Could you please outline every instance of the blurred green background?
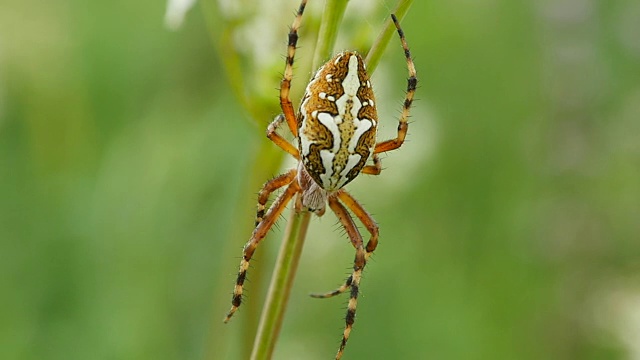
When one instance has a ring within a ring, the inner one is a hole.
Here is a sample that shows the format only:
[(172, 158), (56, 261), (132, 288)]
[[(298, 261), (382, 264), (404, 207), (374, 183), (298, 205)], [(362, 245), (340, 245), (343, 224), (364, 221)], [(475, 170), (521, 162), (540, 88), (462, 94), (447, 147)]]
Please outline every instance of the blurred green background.
[[(248, 277), (246, 303), (230, 324), (224, 325), (243, 244), (251, 234), (257, 191), (263, 182), (292, 164), (264, 135), (265, 126), (278, 112), (277, 87), (284, 64), (286, 33), (298, 1), (207, 1), (196, 4), (176, 32), (164, 26), (166, 3), (155, 1), (50, 1), (22, 0), (0, 4), (0, 359), (246, 359), (286, 218), (258, 250)], [(359, 178), (347, 187), (374, 214), (381, 227), (380, 246), (364, 274), (356, 323), (344, 359), (640, 359), (640, 3), (634, 0), (454, 1), (416, 1), (402, 23), (415, 58), (420, 82), (406, 145), (383, 158), (383, 175)], [(354, 251), (331, 213), (320, 219), (314, 216), (274, 359), (330, 359), (337, 351), (347, 298), (309, 299), (308, 293), (333, 289), (348, 275)], [(406, 68), (399, 43), (394, 37), (373, 79), (382, 122), (381, 137), (393, 137), (406, 83)], [(337, 48), (367, 50), (395, 3), (391, 0), (353, 1), (349, 4)], [(300, 55), (294, 78), (295, 105), (311, 71), (309, 65), (323, 2), (311, 0), (303, 22)]]

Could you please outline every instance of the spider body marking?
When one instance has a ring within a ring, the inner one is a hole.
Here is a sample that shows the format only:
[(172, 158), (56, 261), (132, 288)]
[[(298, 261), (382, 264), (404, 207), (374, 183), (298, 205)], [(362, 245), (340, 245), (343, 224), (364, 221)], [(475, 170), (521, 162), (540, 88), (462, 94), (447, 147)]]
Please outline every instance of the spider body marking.
[(302, 205), (312, 210), (321, 210), (325, 207), (327, 196), (338, 190), (351, 181), (359, 174), (374, 150), (376, 138), (377, 116), (373, 92), (362, 57), (357, 52), (344, 52), (338, 54), (319, 69), (306, 88), (297, 118), (298, 132), (298, 143), (302, 166), (299, 170), (299, 182), (303, 182), (304, 171), (313, 179), (316, 185), (310, 184), (308, 193), (303, 193)]
[[(243, 288), (250, 261), (256, 249), (291, 200), (295, 199), (296, 211), (309, 210), (321, 217), (325, 212), (327, 203), (344, 228), (355, 250), (355, 255), (352, 273), (340, 287), (327, 293), (310, 295), (317, 298), (328, 298), (350, 290), (342, 339), (335, 359), (339, 360), (342, 356), (354, 323), (362, 271), (378, 243), (378, 225), (364, 207), (343, 188), (361, 173), (378, 176), (382, 169), (380, 160), (377, 154), (397, 149), (403, 144), (408, 128), (408, 118), (417, 84), (416, 71), (404, 34), (395, 15), (391, 15), (403, 48), (409, 74), (404, 102), (398, 125), (396, 138), (376, 143), (378, 120), (373, 90), (362, 58), (357, 52), (347, 51), (337, 54), (317, 71), (308, 84), (297, 114), (289, 97), (299, 28), (307, 0), (302, 0), (290, 30), (284, 74), (280, 88), (280, 102), (283, 113), (277, 116), (267, 128), (267, 137), (298, 160), (298, 166), (268, 181), (259, 192), (255, 228), (249, 240), (244, 247), (231, 302), (232, 306), (224, 320), (228, 322), (242, 303)], [(277, 130), (284, 122), (297, 140), (297, 147), (278, 134)], [(366, 245), (355, 223), (352, 214), (362, 223), (370, 235)], [(266, 209), (270, 195), (281, 187), (286, 189)], [(371, 157), (373, 164), (366, 164)]]

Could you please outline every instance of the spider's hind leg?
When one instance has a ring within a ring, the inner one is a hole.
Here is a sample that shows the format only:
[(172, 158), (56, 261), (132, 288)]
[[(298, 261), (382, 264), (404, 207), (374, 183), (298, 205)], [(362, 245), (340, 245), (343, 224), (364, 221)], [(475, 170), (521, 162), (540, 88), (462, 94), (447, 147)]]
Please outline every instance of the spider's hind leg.
[(337, 197), (328, 198), (329, 206), (336, 215), (348, 234), (350, 239), (356, 250), (350, 286), (350, 298), (347, 306), (347, 310), (345, 318), (345, 327), (341, 343), (337, 354), (336, 355), (336, 360), (341, 358), (355, 320), (357, 301), (359, 293), (359, 287), (362, 271), (366, 264), (366, 257), (362, 237), (357, 228), (351, 216), (345, 206), (340, 203)]
[[(365, 248), (365, 262), (368, 262), (370, 258), (377, 246), (378, 240), (379, 229), (377, 224), (373, 218), (360, 203), (347, 192), (343, 190), (338, 193), (338, 197), (358, 218), (365, 226), (371, 235), (371, 237)], [(344, 284), (332, 291), (325, 293), (318, 293), (310, 294), (311, 297), (318, 298), (329, 298), (341, 294), (351, 287), (353, 280), (353, 275), (350, 275), (346, 280)], [(354, 247), (357, 245), (353, 243)]]
[(329, 298), (343, 293), (348, 289), (349, 289), (352, 283), (353, 279), (352, 275), (351, 275), (346, 279), (345, 283), (336, 289), (326, 293), (314, 293), (310, 294), (311, 297), (316, 298)]

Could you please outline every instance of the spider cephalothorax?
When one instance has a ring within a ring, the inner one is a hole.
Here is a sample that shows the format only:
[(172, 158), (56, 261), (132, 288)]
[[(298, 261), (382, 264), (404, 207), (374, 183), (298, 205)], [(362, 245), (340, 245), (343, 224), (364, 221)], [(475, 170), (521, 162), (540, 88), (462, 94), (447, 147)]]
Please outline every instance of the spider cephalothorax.
[[(399, 148), (404, 141), (408, 126), (407, 121), (417, 83), (415, 67), (402, 31), (396, 17), (392, 15), (405, 55), (409, 72), (406, 95), (395, 139), (376, 143), (377, 113), (372, 86), (362, 57), (356, 52), (346, 51), (336, 55), (318, 70), (308, 84), (297, 115), (289, 98), (295, 51), (298, 37), (297, 33), (306, 4), (303, 0), (290, 31), (286, 64), (280, 90), (280, 101), (283, 112), (267, 127), (267, 135), (273, 142), (298, 160), (298, 166), (267, 182), (259, 193), (255, 229), (250, 239), (245, 245), (232, 300), (232, 306), (224, 321), (228, 322), (242, 302), (243, 286), (250, 261), (256, 248), (290, 201), (297, 195), (298, 210), (314, 211), (318, 216), (323, 216), (327, 204), (336, 215), (347, 233), (356, 252), (352, 273), (341, 287), (328, 293), (311, 296), (322, 298), (331, 297), (351, 289), (342, 341), (335, 359), (340, 359), (354, 323), (361, 273), (378, 242), (378, 226), (371, 216), (343, 187), (361, 173), (376, 175), (381, 173), (381, 163), (377, 154)], [(275, 132), (284, 120), (297, 140), (298, 148)], [(351, 214), (359, 219), (372, 236), (365, 245)], [(265, 214), (265, 208), (271, 193), (286, 186), (284, 192), (275, 199)], [(370, 157), (373, 164), (367, 164)]]

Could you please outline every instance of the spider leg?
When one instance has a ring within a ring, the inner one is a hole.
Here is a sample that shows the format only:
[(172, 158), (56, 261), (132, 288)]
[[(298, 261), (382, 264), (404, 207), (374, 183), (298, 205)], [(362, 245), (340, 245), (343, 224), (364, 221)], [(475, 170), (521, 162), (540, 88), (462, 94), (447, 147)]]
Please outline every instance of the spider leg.
[(404, 33), (400, 26), (397, 19), (393, 13), (391, 16), (399, 35), (406, 59), (409, 75), (407, 82), (407, 87), (405, 100), (403, 106), (402, 112), (397, 130), (397, 138), (377, 143), (374, 150), (374, 153), (379, 153), (394, 150), (400, 147), (404, 142), (408, 128), (408, 119), (417, 84), (417, 80), (415, 66), (411, 57), (410, 51), (405, 38)]
[(366, 252), (366, 256), (365, 260), (368, 260), (377, 247), (379, 234), (379, 228), (376, 222), (373, 218), (363, 206), (350, 194), (344, 190), (338, 193), (338, 198), (354, 213), (367, 229), (370, 233), (371, 237), (367, 243), (365, 248)]
[(345, 228), (350, 239), (356, 250), (352, 275), (350, 277), (352, 280), (350, 286), (351, 290), (345, 320), (345, 327), (341, 343), (335, 359), (339, 360), (342, 356), (352, 328), (355, 320), (357, 301), (359, 290), (359, 286), (363, 268), (366, 264), (366, 257), (362, 237), (357, 228), (351, 216), (345, 207), (340, 203), (336, 197), (330, 197), (328, 200), (329, 205)]
[[(365, 248), (365, 260), (367, 263), (378, 243), (379, 228), (375, 220), (353, 196), (344, 190), (341, 190), (337, 195), (340, 200), (354, 213), (367, 229), (371, 235), (371, 236)], [(311, 294), (312, 297), (317, 298), (329, 298), (340, 294), (346, 291), (351, 285), (353, 281), (353, 275), (351, 275), (346, 279), (345, 283), (333, 291), (322, 294)]]
[(260, 242), (266, 235), (275, 222), (280, 216), (293, 196), (300, 191), (297, 181), (293, 180), (287, 188), (273, 203), (267, 212), (263, 219), (255, 229), (250, 239), (245, 245), (243, 251), (243, 257), (240, 263), (239, 270), (232, 298), (232, 306), (225, 318), (224, 323), (228, 322), (241, 304), (243, 291), (243, 285), (246, 278), (246, 273), (253, 254)]
[(297, 31), (300, 26), (302, 17), (306, 4), (307, 0), (302, 0), (291, 28), (288, 37), (288, 47), (284, 75), (281, 82), (280, 93), (280, 102), (284, 117), (285, 117), (290, 130), (294, 136), (298, 136), (298, 127), (294, 109), (289, 95), (293, 73), (293, 67), (294, 59), (298, 37)]
[(258, 194), (258, 201), (255, 225), (257, 227), (263, 219), (265, 212), (265, 207), (270, 195), (276, 190), (286, 185), (291, 183), (297, 174), (297, 169), (291, 169), (291, 170), (272, 179), (265, 183), (261, 189)]
[(379, 155), (374, 153), (372, 156), (373, 161), (373, 165), (368, 165), (362, 168), (361, 173), (371, 175), (378, 175), (381, 173), (382, 169), (381, 160), (379, 157)]
[(299, 152), (297, 148), (292, 144), (276, 132), (278, 128), (285, 119), (285, 115), (280, 114), (273, 120), (267, 128), (266, 134), (269, 139), (282, 149), (287, 152), (293, 156), (297, 159), (299, 159)]

